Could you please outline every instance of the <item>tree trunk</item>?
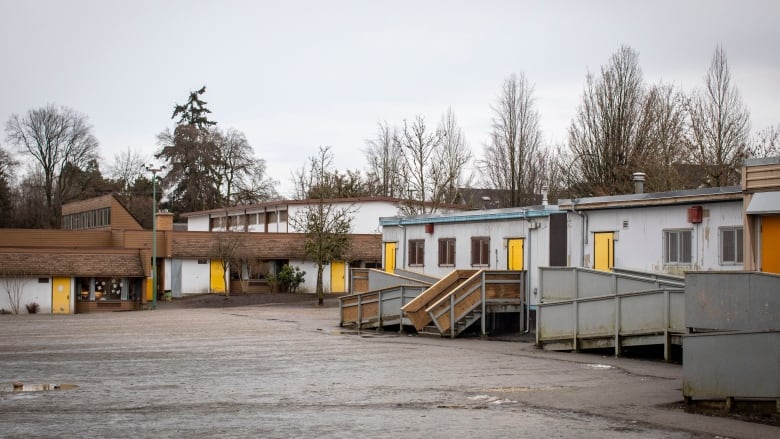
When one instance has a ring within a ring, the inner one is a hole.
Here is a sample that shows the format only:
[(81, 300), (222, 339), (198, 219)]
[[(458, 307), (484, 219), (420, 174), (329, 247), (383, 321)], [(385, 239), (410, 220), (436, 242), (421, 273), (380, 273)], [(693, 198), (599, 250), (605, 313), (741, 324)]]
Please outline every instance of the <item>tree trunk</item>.
[(318, 299), (318, 305), (324, 305), (323, 280), (323, 265), (319, 263), (317, 272), (316, 291), (317, 301)]

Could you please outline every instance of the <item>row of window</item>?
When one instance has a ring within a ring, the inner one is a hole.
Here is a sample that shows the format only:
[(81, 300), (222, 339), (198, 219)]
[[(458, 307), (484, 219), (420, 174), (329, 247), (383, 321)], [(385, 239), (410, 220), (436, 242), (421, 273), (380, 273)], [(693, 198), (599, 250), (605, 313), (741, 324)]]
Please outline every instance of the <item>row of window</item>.
[(255, 213), (243, 215), (235, 215), (216, 217), (210, 218), (210, 230), (219, 229), (224, 229), (228, 225), (231, 229), (235, 229), (237, 227), (242, 227), (246, 225), (267, 224), (272, 224), (278, 222), (286, 222), (288, 218), (287, 210)]
[[(665, 230), (664, 235), (664, 264), (692, 264), (692, 230)], [(722, 264), (743, 264), (743, 227), (725, 227), (720, 229), (720, 259)], [(471, 237), (471, 266), (490, 266), (490, 237)], [(440, 238), (438, 242), (438, 266), (454, 266), (456, 261), (455, 238)], [(410, 266), (423, 266), (425, 259), (425, 239), (413, 239), (408, 241), (408, 262)]]
[(110, 226), (110, 207), (91, 210), (62, 216), (62, 229), (69, 230), (74, 230)]
[[(471, 266), (489, 266), (490, 262), (490, 237), (471, 237)], [(438, 266), (455, 266), (456, 255), (455, 238), (443, 238), (438, 240)], [(425, 241), (420, 238), (415, 240), (409, 240), (408, 247), (408, 258), (410, 266), (423, 266), (425, 253)]]
[[(669, 264), (692, 264), (692, 232), (689, 228), (684, 230), (665, 230), (663, 243), (664, 247), (664, 263)], [(724, 227), (720, 229), (720, 262), (723, 264), (743, 264), (743, 227)]]

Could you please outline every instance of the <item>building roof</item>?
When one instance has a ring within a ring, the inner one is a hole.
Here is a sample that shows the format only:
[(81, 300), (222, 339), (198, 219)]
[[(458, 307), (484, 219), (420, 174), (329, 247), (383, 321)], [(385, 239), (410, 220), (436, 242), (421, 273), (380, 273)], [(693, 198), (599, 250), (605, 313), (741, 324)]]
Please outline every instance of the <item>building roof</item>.
[[(227, 213), (242, 212), (250, 210), (256, 210), (271, 207), (297, 205), (306, 205), (320, 203), (317, 199), (308, 199), (306, 200), (278, 200), (261, 203), (233, 206), (193, 212), (182, 213), (180, 216), (185, 218), (195, 216), (208, 215), (218, 213), (222, 214)], [(389, 197), (361, 197), (359, 198), (347, 198), (329, 199), (325, 201), (330, 204), (343, 203), (363, 203), (376, 202), (399, 203), (403, 200)]]
[(557, 204), (561, 210), (590, 210), (657, 206), (728, 201), (742, 199), (742, 190), (740, 186), (729, 186), (723, 187), (695, 189), (665, 192), (631, 194), (595, 197), (567, 199), (560, 199)]
[(484, 221), (493, 221), (545, 217), (558, 212), (557, 206), (549, 205), (547, 206), (534, 206), (483, 210), (433, 214), (404, 217), (399, 216), (391, 217), (384, 217), (380, 218), (380, 224), (384, 226), (425, 224), (434, 223), (450, 223)]
[(32, 276), (93, 277), (145, 277), (140, 251), (135, 250), (125, 251), (114, 250), (110, 251), (98, 249), (57, 249), (11, 248), (0, 248), (0, 276), (21, 276), (28, 277)]

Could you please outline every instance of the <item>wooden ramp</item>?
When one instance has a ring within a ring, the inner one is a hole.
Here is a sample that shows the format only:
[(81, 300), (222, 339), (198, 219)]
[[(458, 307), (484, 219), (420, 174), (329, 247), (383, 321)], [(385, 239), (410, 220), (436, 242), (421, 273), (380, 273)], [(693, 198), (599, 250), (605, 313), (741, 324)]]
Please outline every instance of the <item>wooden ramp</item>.
[(491, 313), (513, 313), (518, 315), (522, 327), (524, 310), (526, 306), (525, 291), (525, 271), (460, 270), (456, 270), (402, 307), (403, 313), (418, 332), (432, 333), (453, 338), (461, 334), (473, 324), (481, 321), (481, 334), (486, 335), (488, 331), (485, 316)]

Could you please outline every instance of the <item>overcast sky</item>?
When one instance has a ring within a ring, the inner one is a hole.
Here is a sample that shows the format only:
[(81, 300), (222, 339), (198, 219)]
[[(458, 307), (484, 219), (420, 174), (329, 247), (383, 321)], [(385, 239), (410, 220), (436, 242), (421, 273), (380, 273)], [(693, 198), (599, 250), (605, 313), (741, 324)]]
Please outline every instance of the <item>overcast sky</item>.
[[(170, 117), (175, 103), (184, 103), (190, 91), (207, 85), (205, 100), (222, 129), (233, 127), (245, 133), (257, 156), (266, 159), (271, 176), (280, 181), (283, 195), (289, 195), (290, 175), (323, 144), (334, 148), (338, 170), (364, 169), (365, 141), (375, 135), (377, 121), (399, 124), (420, 114), (433, 126), (451, 106), (475, 155), (480, 157), (490, 129), (491, 109), (505, 77), (523, 71), (534, 87), (546, 144), (562, 143), (581, 98), (587, 71), (597, 71), (622, 44), (637, 50), (646, 83), (676, 83), (686, 92), (701, 85), (716, 45), (724, 45), (734, 81), (750, 111), (753, 132), (780, 122), (780, 1), (481, 1), (108, 1), (0, 0), (0, 121), (4, 127), (9, 115), (52, 104), (68, 106), (87, 115), (99, 140), (104, 170), (118, 152), (129, 147), (151, 156), (156, 150), (156, 134), (174, 124)], [(7, 146), (4, 131), (0, 143)]]

